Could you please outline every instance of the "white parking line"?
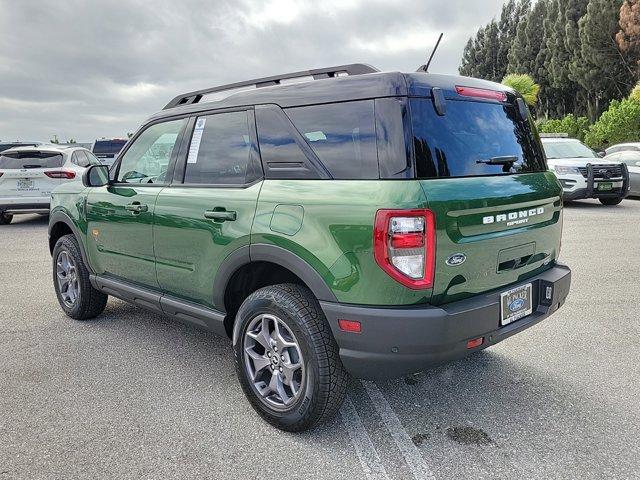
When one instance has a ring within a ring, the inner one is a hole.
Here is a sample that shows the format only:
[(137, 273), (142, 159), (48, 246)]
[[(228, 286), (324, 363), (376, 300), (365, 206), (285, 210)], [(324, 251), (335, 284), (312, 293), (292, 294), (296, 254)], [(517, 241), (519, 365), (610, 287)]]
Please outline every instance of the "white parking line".
[(390, 480), (369, 435), (366, 430), (359, 415), (356, 410), (351, 399), (347, 396), (340, 412), (342, 421), (346, 428), (351, 441), (355, 449), (363, 470), (368, 480)]
[(369, 381), (362, 382), (374, 406), (403, 456), (408, 466), (416, 480), (436, 480), (434, 475), (408, 434), (391, 406), (382, 393), (374, 383)]

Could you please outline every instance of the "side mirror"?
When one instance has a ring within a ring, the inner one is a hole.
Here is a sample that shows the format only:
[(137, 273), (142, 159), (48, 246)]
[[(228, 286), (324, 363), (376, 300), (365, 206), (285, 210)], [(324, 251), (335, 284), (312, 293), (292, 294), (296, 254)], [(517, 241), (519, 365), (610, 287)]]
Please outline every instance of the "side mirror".
[(600, 158), (604, 158), (606, 156), (606, 152), (602, 151), (600, 152), (597, 153), (597, 154)]
[(640, 167), (640, 161), (637, 161), (635, 164), (635, 165)]
[(92, 165), (83, 172), (82, 179), (83, 185), (86, 187), (99, 187), (107, 185), (110, 183), (109, 172), (109, 166), (105, 165)]

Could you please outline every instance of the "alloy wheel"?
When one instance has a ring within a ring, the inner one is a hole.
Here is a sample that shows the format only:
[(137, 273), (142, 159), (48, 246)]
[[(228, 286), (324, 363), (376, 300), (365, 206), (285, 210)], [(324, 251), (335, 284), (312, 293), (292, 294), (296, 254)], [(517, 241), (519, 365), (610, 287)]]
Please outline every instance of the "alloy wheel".
[(246, 373), (260, 399), (269, 406), (276, 409), (286, 409), (298, 399), (303, 389), (305, 377), (303, 356), (297, 340), (287, 325), (277, 316), (269, 314), (262, 314), (253, 318), (249, 324), (243, 340)]
[(65, 305), (70, 308), (74, 306), (78, 299), (79, 295), (79, 288), (76, 264), (67, 251), (63, 250), (58, 255), (56, 263), (56, 274), (60, 295)]

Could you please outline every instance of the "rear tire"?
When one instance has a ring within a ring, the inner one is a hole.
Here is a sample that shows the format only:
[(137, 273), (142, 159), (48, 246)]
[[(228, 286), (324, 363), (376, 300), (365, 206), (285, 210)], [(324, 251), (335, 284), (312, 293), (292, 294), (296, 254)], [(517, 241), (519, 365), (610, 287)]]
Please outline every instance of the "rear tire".
[(348, 376), (339, 358), (337, 345), (325, 316), (316, 298), (306, 287), (294, 284), (283, 284), (263, 288), (253, 293), (244, 301), (237, 314), (234, 332), (234, 347), (236, 371), (242, 388), (250, 403), (260, 416), (275, 427), (285, 431), (296, 432), (307, 430), (333, 417), (339, 409), (344, 399), (348, 382)]
[(89, 279), (89, 272), (83, 260), (78, 242), (74, 235), (70, 234), (61, 237), (56, 243), (53, 252), (53, 282), (59, 304), (68, 317), (78, 320), (85, 320), (94, 318), (103, 312), (109, 296), (93, 288)]
[(2, 213), (0, 215), (0, 225), (7, 225), (11, 223), (13, 219), (13, 215), (12, 214)]
[(619, 204), (622, 202), (623, 198), (600, 198), (599, 201), (604, 205), (610, 206), (614, 206)]

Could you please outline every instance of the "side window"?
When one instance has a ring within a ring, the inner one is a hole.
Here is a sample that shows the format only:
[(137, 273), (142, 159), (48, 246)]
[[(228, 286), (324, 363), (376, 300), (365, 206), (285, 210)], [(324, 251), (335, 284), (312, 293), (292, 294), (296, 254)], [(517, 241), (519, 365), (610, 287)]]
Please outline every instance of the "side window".
[(193, 132), (186, 165), (184, 184), (222, 184), (241, 185), (246, 182), (251, 150), (251, 144), (247, 111), (239, 111), (198, 117)]
[(307, 156), (300, 146), (302, 145), (309, 149), (297, 133), (289, 120), (279, 107), (257, 108), (255, 112), (258, 132), (258, 141), (266, 178), (285, 179), (316, 179), (320, 178), (314, 167), (309, 162)]
[[(89, 161), (85, 153), (85, 152), (79, 150), (75, 152), (74, 151), (72, 158), (72, 162), (81, 167), (85, 168), (89, 166)], [(74, 160), (75, 157), (75, 162)]]
[(181, 119), (155, 124), (149, 127), (140, 134), (123, 156), (118, 169), (117, 181), (125, 183), (164, 183), (169, 163), (179, 135), (187, 120)]
[(374, 100), (366, 100), (332, 104), (290, 108), (285, 110), (292, 122), (335, 179), (379, 179), (374, 110)]

